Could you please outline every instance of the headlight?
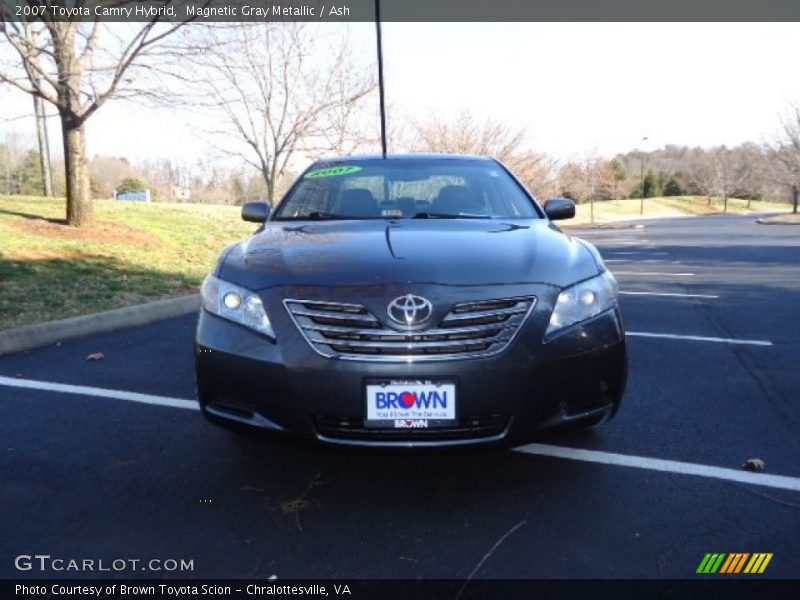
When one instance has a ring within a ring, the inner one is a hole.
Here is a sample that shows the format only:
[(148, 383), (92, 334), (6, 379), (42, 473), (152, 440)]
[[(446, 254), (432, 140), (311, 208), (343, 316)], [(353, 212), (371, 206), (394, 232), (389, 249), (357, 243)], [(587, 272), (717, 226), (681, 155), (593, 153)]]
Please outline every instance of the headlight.
[(550, 321), (545, 334), (547, 336), (557, 331), (595, 316), (615, 306), (617, 302), (618, 288), (617, 282), (610, 272), (606, 271), (597, 276), (564, 289), (558, 296)]
[(203, 282), (201, 289), (202, 306), (209, 312), (257, 331), (274, 339), (274, 332), (261, 300), (259, 296), (251, 291), (222, 280), (209, 274)]

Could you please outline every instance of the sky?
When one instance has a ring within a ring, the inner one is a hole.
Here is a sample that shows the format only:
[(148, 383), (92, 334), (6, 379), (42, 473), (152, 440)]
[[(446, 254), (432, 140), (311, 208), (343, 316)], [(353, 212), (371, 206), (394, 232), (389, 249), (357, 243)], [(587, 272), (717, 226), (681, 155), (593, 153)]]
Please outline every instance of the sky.
[[(594, 154), (608, 157), (637, 148), (649, 150), (669, 144), (696, 146), (734, 145), (749, 140), (764, 141), (775, 133), (791, 102), (800, 102), (800, 84), (795, 64), (800, 36), (800, 24), (780, 23), (739, 24), (649, 23), (505, 23), (483, 24), (453, 23), (387, 23), (383, 25), (385, 86), (389, 120), (403, 116), (445, 118), (467, 109), (477, 118), (495, 119), (528, 131), (526, 147), (564, 161)], [(89, 155), (125, 156), (134, 160), (168, 157), (189, 161), (214, 154), (206, 136), (197, 134), (197, 116), (183, 111), (148, 108), (124, 102), (111, 102), (88, 121), (87, 144)], [(28, 96), (0, 85), (0, 137), (10, 130), (33, 137), (32, 103)], [(371, 60), (375, 50), (374, 24), (349, 24), (354, 43), (365, 60)], [(59, 140), (57, 119), (51, 119), (51, 141)], [(57, 143), (52, 143), (54, 154), (61, 153)]]

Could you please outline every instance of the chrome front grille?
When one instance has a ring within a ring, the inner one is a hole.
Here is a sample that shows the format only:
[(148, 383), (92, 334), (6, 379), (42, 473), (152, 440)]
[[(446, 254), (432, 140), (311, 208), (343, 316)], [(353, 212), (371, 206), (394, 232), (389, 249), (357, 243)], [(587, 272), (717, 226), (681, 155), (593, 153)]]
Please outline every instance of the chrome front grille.
[(439, 322), (428, 329), (401, 331), (387, 327), (363, 305), (302, 300), (285, 300), (284, 304), (296, 325), (314, 350), (325, 357), (359, 360), (393, 361), (402, 360), (439, 360), (490, 356), (502, 352), (516, 335), (535, 303), (535, 297), (518, 297), (514, 298), (473, 301), (454, 305)]

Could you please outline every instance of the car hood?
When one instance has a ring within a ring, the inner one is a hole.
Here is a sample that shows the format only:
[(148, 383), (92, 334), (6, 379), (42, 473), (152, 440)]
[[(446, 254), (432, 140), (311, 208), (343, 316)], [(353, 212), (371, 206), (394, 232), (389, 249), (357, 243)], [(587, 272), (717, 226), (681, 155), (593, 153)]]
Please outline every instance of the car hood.
[(427, 219), (390, 221), (382, 220), (300, 222), (268, 222), (262, 231), (230, 247), (223, 256), (218, 272), (218, 277), (253, 290), (274, 286), (341, 285), (362, 285), (396, 283), (432, 283), (446, 285), (481, 285), (523, 283), (543, 283), (562, 287), (597, 274), (601, 270), (595, 253), (587, 243), (565, 234), (545, 220), (506, 220)]

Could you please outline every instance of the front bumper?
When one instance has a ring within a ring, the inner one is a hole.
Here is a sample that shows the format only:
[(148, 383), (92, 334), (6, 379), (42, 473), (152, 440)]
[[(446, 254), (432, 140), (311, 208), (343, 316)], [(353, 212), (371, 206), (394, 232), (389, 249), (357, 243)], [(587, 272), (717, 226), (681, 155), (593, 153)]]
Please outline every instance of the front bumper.
[[(627, 364), (624, 334), (620, 312), (616, 308), (569, 329), (544, 344), (540, 335), (550, 315), (534, 313), (505, 353), (488, 358), (406, 363), (339, 360), (317, 355), (299, 335), (288, 328), (276, 331), (281, 342), (276, 344), (258, 334), (201, 310), (196, 339), (196, 368), (199, 403), (207, 417), (214, 421), (245, 426), (314, 443), (333, 445), (398, 447), (486, 445), (516, 445), (530, 441), (546, 430), (577, 425), (591, 425), (609, 418), (616, 412), (626, 385)], [(457, 389), (459, 425), (446, 429), (369, 430), (363, 427), (365, 382), (376, 379), (433, 380), (455, 381)]]

